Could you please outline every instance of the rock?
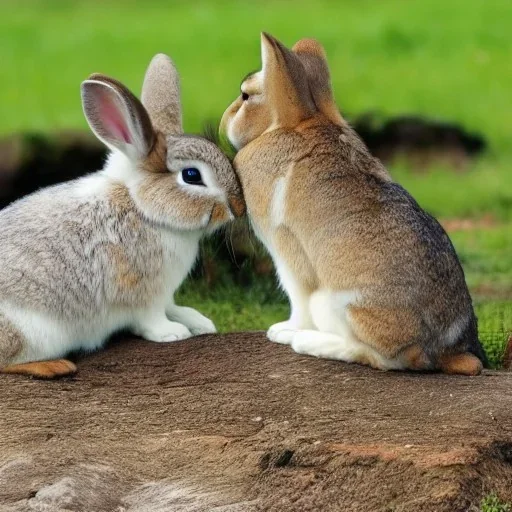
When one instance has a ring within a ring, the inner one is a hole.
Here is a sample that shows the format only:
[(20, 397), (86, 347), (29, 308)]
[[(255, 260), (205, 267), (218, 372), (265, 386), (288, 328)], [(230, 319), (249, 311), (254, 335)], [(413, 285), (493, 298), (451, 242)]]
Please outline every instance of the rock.
[(296, 355), (289, 347), (268, 342), (260, 332), (201, 337), (163, 345), (128, 338), (112, 344), (109, 348), (78, 361), (79, 373), (73, 378), (56, 381), (39, 381), (0, 374), (0, 500), (2, 511), (19, 512), (27, 510), (163, 511), (343, 511), (456, 512), (476, 509), (482, 497), (492, 491), (505, 500), (512, 501), (512, 373), (489, 371), (474, 379), (436, 374), (386, 373), (359, 366)]

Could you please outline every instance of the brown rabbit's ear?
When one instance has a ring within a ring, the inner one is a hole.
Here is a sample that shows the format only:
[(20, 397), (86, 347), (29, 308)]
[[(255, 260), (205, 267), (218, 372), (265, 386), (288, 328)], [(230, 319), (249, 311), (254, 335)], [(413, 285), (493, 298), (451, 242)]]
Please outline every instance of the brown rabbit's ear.
[(116, 80), (101, 74), (93, 74), (81, 84), (81, 91), (83, 110), (90, 127), (97, 137), (109, 147), (118, 149), (133, 159), (141, 159), (147, 156), (152, 148), (154, 141), (154, 131), (148, 114), (138, 99), (122, 84)]
[(325, 115), (329, 120), (335, 124), (342, 125), (344, 121), (335, 102), (330, 79), (330, 74), (325, 52), (321, 44), (313, 39), (302, 39), (293, 46), (292, 50), (299, 58), (307, 74), (310, 90), (317, 109)]
[(262, 32), (261, 40), (262, 77), (264, 92), (273, 108), (274, 121), (281, 126), (294, 126), (302, 120), (311, 116), (315, 110), (309, 89), (308, 82), (304, 68), (298, 56), (283, 45), (276, 39), (268, 34)]
[(183, 133), (179, 75), (171, 59), (166, 54), (157, 54), (150, 63), (145, 75), (142, 91), (142, 102), (148, 111), (155, 128), (165, 134), (176, 135)]

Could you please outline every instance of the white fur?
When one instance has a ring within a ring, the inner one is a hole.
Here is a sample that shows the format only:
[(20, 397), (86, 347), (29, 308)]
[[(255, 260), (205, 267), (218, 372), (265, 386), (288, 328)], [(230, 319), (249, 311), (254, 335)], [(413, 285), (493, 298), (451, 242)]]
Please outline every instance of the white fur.
[(386, 359), (370, 347), (358, 341), (354, 338), (344, 338), (336, 334), (311, 330), (302, 330), (295, 333), (291, 345), (295, 352), (326, 359), (341, 360), (350, 363), (354, 363), (371, 361), (373, 366), (383, 370), (402, 369), (403, 365), (399, 361)]
[(374, 366), (384, 369), (400, 369), (404, 366), (398, 361), (388, 359), (382, 356), (374, 349), (358, 340), (351, 327), (347, 307), (357, 301), (358, 293), (355, 291), (335, 292), (328, 290), (318, 290), (310, 297), (310, 310), (313, 321), (318, 330), (300, 330), (295, 333), (291, 343), (292, 347), (296, 352), (324, 358), (342, 360), (348, 362), (358, 362), (370, 360)]
[[(258, 238), (263, 242), (274, 262), (281, 287), (286, 293), (290, 301), (291, 313), (289, 320), (272, 325), (267, 332), (268, 339), (277, 343), (290, 344), (296, 330), (313, 328), (309, 305), (309, 295), (302, 287), (299, 281), (290, 269), (285, 261), (274, 248), (272, 240), (265, 237), (263, 232), (256, 223), (250, 222)], [(276, 182), (270, 207), (270, 221), (275, 229), (285, 223), (285, 205), (287, 186), (287, 177), (282, 177)]]
[(335, 333), (345, 338), (355, 338), (352, 332), (347, 314), (347, 309), (349, 305), (353, 304), (357, 301), (358, 295), (357, 291), (348, 291), (334, 292), (325, 290), (319, 290), (312, 294), (310, 301), (310, 309), (314, 324), (320, 330)]
[(280, 322), (271, 326), (267, 333), (267, 337), (272, 341), (285, 344), (290, 344), (296, 331), (300, 329), (307, 329), (313, 327), (309, 304), (309, 296), (302, 288), (300, 284), (288, 267), (285, 262), (271, 251), (281, 285), (289, 297), (291, 309), (290, 319), (284, 322)]
[(286, 210), (285, 201), (287, 189), (287, 178), (283, 177), (276, 180), (271, 203), (271, 207), (270, 216), (271, 222), (274, 228), (279, 226), (284, 223), (285, 219), (285, 208)]
[(212, 321), (197, 311), (192, 308), (179, 306), (175, 305), (173, 301), (169, 303), (166, 309), (166, 314), (170, 319), (188, 326), (192, 334), (197, 335), (211, 333), (216, 333), (216, 328)]
[(121, 328), (133, 323), (133, 315), (129, 312), (116, 312), (110, 311), (106, 312), (94, 322), (63, 322), (50, 315), (27, 309), (7, 303), (0, 304), (0, 310), (22, 333), (27, 342), (20, 353), (10, 363), (15, 364), (24, 362), (59, 358), (71, 351), (80, 350), (92, 351), (100, 347), (108, 336)]
[(108, 157), (102, 172), (98, 173), (123, 184), (129, 188), (140, 181), (141, 176), (133, 161), (120, 151), (115, 150), (110, 153)]
[(235, 135), (234, 126), (234, 121), (236, 117), (236, 116), (229, 120), (227, 128), (227, 135), (228, 139), (231, 144), (237, 151), (241, 149), (242, 144), (241, 143)]
[(84, 200), (86, 201), (96, 199), (100, 197), (104, 197), (108, 188), (108, 178), (101, 172), (99, 173), (91, 174), (79, 179), (72, 191), (73, 195), (79, 200)]
[(273, 325), (266, 334), (271, 341), (288, 344), (298, 353), (324, 358), (339, 360), (351, 363), (371, 360), (374, 366), (384, 369), (402, 369), (404, 364), (395, 360), (390, 360), (382, 356), (374, 349), (358, 340), (351, 327), (347, 307), (357, 301), (358, 297), (357, 291), (333, 292), (329, 290), (318, 290), (309, 297), (301, 291), (291, 273), (281, 264), (276, 261), (279, 277), (289, 296), (292, 309), (290, 320)]
[(459, 340), (462, 333), (467, 326), (470, 320), (470, 315), (466, 315), (459, 318), (454, 322), (450, 326), (447, 331), (445, 335), (445, 345), (450, 346), (454, 344)]
[(135, 333), (150, 341), (159, 342), (169, 342), (176, 341), (190, 337), (191, 333), (186, 326), (177, 322), (170, 321), (167, 317), (165, 311), (161, 307), (157, 307), (138, 318), (134, 330)]
[[(173, 295), (191, 269), (197, 252), (199, 235), (195, 233), (174, 233), (162, 232), (162, 241), (164, 248), (163, 293), (156, 295), (149, 306), (142, 309), (106, 309), (100, 314), (96, 315), (94, 321), (77, 319), (73, 322), (66, 322), (51, 315), (27, 309), (5, 302), (0, 305), (0, 312), (21, 331), (26, 341), (22, 350), (10, 364), (59, 358), (72, 351), (80, 350), (91, 351), (101, 347), (107, 338), (117, 331), (127, 328), (148, 340), (158, 342), (169, 342), (188, 338), (193, 334), (201, 334), (215, 332), (215, 326), (210, 320), (191, 308), (182, 308), (174, 304)], [(166, 313), (175, 321), (168, 320)]]

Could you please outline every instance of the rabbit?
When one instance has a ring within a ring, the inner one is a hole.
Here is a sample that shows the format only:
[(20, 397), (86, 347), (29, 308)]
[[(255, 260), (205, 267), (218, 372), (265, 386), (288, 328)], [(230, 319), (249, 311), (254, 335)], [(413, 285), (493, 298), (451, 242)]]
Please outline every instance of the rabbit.
[(477, 322), (462, 268), (450, 239), (439, 223), (421, 208), (408, 192), (393, 180), (381, 162), (372, 156), (363, 142), (342, 117), (335, 103), (324, 48), (314, 39), (302, 39), (290, 50), (272, 36), (263, 33), (261, 37), (262, 69), (247, 76), (242, 82), (240, 94), (224, 113), (220, 125), (220, 132), (238, 152), (234, 160), (235, 169), (241, 182), (250, 224), (273, 258), (280, 283), (288, 296), (292, 308), (289, 320), (272, 325), (266, 334), (271, 341), (290, 345), (298, 353), (368, 365), (381, 370), (440, 370), (447, 373), (473, 375), (479, 374), (487, 360), (477, 335)]
[(183, 135), (178, 74), (170, 58), (160, 53), (153, 58), (145, 75), (141, 103), (121, 82), (100, 74), (94, 74), (80, 86), (84, 114), (93, 132), (111, 151), (103, 169), (80, 179), (41, 190), (14, 203), (0, 212), (0, 368), (3, 372), (50, 378), (73, 373), (77, 370), (72, 362), (60, 359), (73, 350), (98, 350), (114, 331), (127, 330), (153, 342), (171, 342), (199, 334), (216, 332), (214, 323), (193, 309), (176, 305), (172, 297), (195, 263), (201, 237), (243, 213), (244, 205), (240, 186), (230, 162), (217, 146), (201, 137)]

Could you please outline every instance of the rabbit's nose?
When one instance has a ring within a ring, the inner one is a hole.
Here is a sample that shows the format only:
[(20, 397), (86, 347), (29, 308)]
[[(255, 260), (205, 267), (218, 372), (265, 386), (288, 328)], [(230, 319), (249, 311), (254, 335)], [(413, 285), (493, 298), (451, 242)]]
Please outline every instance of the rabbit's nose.
[(232, 197), (229, 201), (230, 208), (235, 217), (240, 217), (244, 215), (246, 209), (245, 204), (245, 203), (242, 198), (236, 197)]

